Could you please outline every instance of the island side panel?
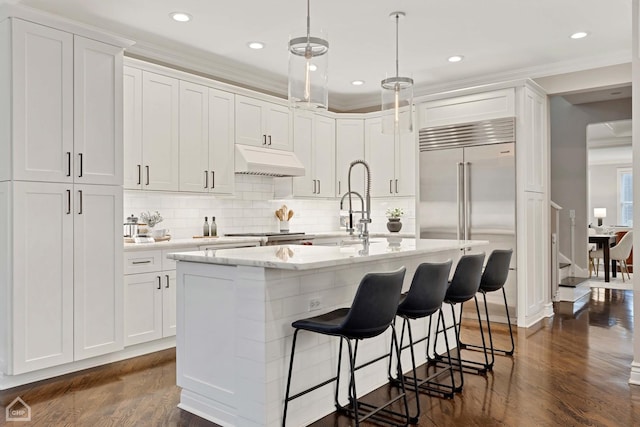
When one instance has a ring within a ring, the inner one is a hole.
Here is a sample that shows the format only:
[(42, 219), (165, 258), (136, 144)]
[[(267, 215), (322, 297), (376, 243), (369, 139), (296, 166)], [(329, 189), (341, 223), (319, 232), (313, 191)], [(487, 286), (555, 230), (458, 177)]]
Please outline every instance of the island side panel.
[(236, 283), (236, 267), (183, 262), (179, 262), (177, 270), (177, 329), (176, 346), (177, 368), (177, 385), (183, 388), (179, 407), (221, 425), (238, 425), (238, 398), (242, 396), (238, 391), (237, 371), (241, 362), (237, 354), (237, 342), (244, 332), (237, 322), (238, 306), (243, 302), (243, 297), (239, 298)]

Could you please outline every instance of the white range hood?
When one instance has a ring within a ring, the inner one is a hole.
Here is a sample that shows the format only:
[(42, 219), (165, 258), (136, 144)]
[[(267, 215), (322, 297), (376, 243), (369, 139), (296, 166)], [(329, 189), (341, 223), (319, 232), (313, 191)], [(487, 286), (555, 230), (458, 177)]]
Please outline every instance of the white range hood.
[(235, 173), (240, 174), (262, 175), (280, 177), (284, 177), (305, 176), (305, 171), (304, 166), (293, 152), (238, 144), (235, 144)]

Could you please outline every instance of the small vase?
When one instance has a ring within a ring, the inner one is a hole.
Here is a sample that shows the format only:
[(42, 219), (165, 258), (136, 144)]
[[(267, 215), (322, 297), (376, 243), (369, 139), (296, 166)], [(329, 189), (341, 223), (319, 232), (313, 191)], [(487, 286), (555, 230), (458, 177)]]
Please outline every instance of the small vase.
[(398, 232), (400, 231), (402, 227), (402, 223), (400, 222), (400, 218), (388, 218), (387, 227), (387, 229), (391, 232)]

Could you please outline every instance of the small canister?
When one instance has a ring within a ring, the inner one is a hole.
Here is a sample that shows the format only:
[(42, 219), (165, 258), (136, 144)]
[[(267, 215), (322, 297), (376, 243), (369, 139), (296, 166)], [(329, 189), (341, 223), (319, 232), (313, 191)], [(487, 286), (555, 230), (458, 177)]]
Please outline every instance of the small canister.
[(133, 237), (137, 235), (138, 233), (138, 218), (131, 214), (131, 216), (127, 218), (125, 223), (124, 226), (124, 236), (127, 237)]

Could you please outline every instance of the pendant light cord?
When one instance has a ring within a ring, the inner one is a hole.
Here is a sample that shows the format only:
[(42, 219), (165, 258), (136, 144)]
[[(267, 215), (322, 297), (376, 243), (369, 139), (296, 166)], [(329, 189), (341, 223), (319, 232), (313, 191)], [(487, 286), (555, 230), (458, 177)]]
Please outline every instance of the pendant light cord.
[(310, 0), (307, 0), (307, 43), (310, 43)]
[(399, 58), (398, 53), (399, 47), (398, 49), (399, 43), (398, 45), (399, 33), (399, 14), (396, 13), (396, 77), (399, 77)]

